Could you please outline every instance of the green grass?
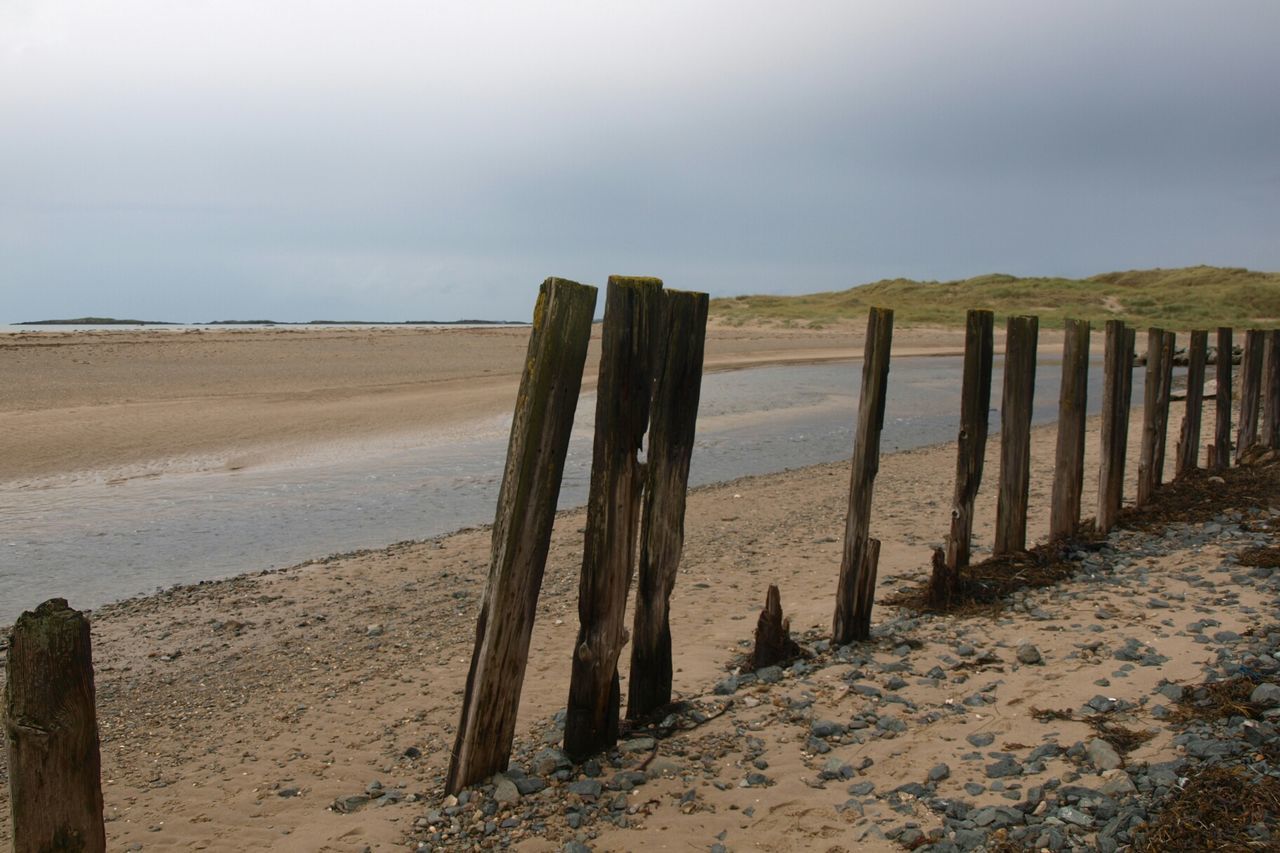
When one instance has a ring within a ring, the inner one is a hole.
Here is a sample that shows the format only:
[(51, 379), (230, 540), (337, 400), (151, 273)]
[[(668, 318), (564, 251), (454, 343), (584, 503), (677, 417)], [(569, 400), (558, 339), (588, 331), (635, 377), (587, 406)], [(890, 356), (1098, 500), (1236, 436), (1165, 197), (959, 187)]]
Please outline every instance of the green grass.
[(1045, 277), (1020, 278), (999, 273), (957, 281), (921, 282), (905, 279), (883, 280), (842, 291), (793, 296), (750, 295), (711, 300), (711, 315), (733, 325), (770, 320), (791, 326), (820, 326), (823, 322), (863, 318), (870, 306), (891, 307), (899, 324), (930, 325), (962, 325), (968, 308), (993, 309), (998, 319), (1017, 314), (1037, 315), (1044, 327), (1061, 327), (1067, 318), (1092, 320), (1095, 324), (1115, 318), (1136, 325), (1184, 329), (1229, 326), (1236, 328), (1280, 325), (1280, 273), (1202, 266), (1175, 269), (1157, 269), (1107, 273), (1084, 279)]

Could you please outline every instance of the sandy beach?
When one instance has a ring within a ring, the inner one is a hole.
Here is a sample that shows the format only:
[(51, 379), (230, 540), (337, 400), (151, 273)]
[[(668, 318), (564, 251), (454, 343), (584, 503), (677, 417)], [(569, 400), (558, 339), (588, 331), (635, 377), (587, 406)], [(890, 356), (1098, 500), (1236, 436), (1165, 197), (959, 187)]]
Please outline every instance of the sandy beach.
[[(861, 647), (828, 647), (848, 488), (848, 464), (838, 463), (701, 487), (689, 496), (685, 556), (672, 604), (676, 692), (698, 709), (690, 730), (653, 742), (640, 733), (596, 768), (576, 768), (499, 804), (489, 792), (467, 802), (445, 800), (442, 789), (489, 561), (487, 528), (309, 562), (289, 569), (185, 587), (102, 607), (92, 614), (109, 846), (111, 850), (225, 850), (338, 851), (489, 848), (560, 850), (575, 839), (597, 850), (895, 850), (946, 826), (932, 799), (964, 800), (977, 810), (1010, 806), (1063, 785), (1122, 786), (1120, 767), (1155, 767), (1187, 753), (1159, 713), (1161, 685), (1199, 683), (1224, 649), (1272, 624), (1277, 590), (1267, 575), (1245, 584), (1220, 575), (1242, 548), (1272, 542), (1273, 505), (1180, 526), (1174, 536), (1127, 529), (1081, 559), (1081, 576), (1023, 595), (1003, 613), (935, 616), (878, 606), (876, 640)], [(510, 407), (527, 330), (506, 329), (34, 334), (0, 340), (1, 480), (54, 487), (61, 479), (242, 466), (321, 443), (457, 425)], [(877, 600), (921, 579), (948, 529), (955, 446), (944, 445), (885, 456), (877, 483), (872, 533), (884, 542)], [(532, 778), (566, 699), (585, 513), (577, 509), (558, 516), (521, 705), (516, 762)], [(858, 358), (862, 348), (857, 329), (713, 328), (708, 342), (709, 371), (766, 363)], [(779, 584), (785, 610), (812, 659), (769, 678), (735, 677), (769, 583)], [(1100, 695), (1152, 737), (1107, 770), (1070, 752), (1095, 734), (1081, 719), (1037, 720), (1032, 708), (1079, 709)], [(1046, 537), (1055, 429), (1034, 431), (1029, 540)], [(964, 339), (958, 330), (904, 329), (895, 334), (895, 355), (960, 352)], [(999, 445), (993, 434), (975, 530), (978, 546), (990, 546)], [(1093, 418), (1087, 443), (1085, 515), (1096, 496), (1098, 424)], [(1064, 826), (1079, 844), (1096, 844), (1103, 820)], [(7, 790), (0, 752), (0, 847), (9, 842)], [(1135, 403), (1129, 471), (1135, 470), (1141, 403)], [(1210, 618), (1226, 639), (1201, 642), (1200, 621)], [(1020, 770), (1005, 777), (989, 769), (1015, 756)], [(1041, 350), (1055, 353), (1061, 337), (1045, 331)], [(1169, 447), (1175, 443), (1182, 409), (1174, 404)], [(1040, 759), (1024, 760), (1029, 749), (1053, 743)], [(1146, 652), (1126, 665), (1131, 640)], [(1029, 642), (1040, 660), (1022, 659)]]

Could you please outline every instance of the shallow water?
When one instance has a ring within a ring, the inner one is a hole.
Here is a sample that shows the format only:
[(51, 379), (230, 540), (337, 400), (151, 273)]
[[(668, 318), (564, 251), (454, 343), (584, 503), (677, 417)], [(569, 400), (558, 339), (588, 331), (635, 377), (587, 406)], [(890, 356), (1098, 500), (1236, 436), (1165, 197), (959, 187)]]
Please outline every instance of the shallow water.
[[(42, 489), (0, 488), (0, 625), (50, 596), (64, 596), (76, 607), (91, 607), (176, 584), (289, 565), (323, 555), (433, 536), (492, 520), (511, 420), (506, 416), (410, 440), (331, 448), (292, 462), (248, 469), (136, 479), (114, 484), (86, 480)], [(843, 459), (851, 453), (861, 367), (858, 363), (766, 367), (708, 374), (703, 380), (697, 441), (691, 466), (691, 484), (698, 485)], [(891, 452), (954, 440), (958, 424), (962, 358), (900, 358), (892, 364), (882, 450)], [(594, 394), (580, 400), (560, 501), (561, 508), (584, 504), (589, 474)], [(1042, 359), (1035, 397), (1035, 422), (1047, 423), (1056, 417), (1059, 366)], [(1101, 394), (1101, 362), (1091, 367), (1090, 412), (1096, 412)], [(997, 357), (992, 401), (999, 404), (1001, 363)], [(1142, 371), (1135, 371), (1134, 405), (1141, 406)], [(998, 437), (999, 414), (992, 409), (992, 438)]]

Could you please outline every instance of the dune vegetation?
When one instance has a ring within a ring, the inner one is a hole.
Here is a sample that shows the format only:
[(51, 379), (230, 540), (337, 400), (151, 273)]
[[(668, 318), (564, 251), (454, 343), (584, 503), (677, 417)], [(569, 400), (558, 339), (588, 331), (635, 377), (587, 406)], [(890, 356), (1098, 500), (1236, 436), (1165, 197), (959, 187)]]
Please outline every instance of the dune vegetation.
[(1206, 328), (1215, 326), (1264, 327), (1280, 326), (1280, 273), (1233, 268), (1198, 266), (1176, 269), (1156, 269), (1106, 273), (1082, 279), (991, 274), (957, 281), (925, 282), (903, 279), (884, 280), (839, 291), (793, 296), (746, 295), (712, 300), (711, 315), (728, 323), (776, 322), (788, 325), (813, 325), (863, 317), (870, 306), (892, 307), (897, 323), (921, 325), (961, 325), (969, 308), (993, 309), (999, 320), (1011, 315), (1028, 314), (1039, 316), (1044, 327), (1061, 327), (1065, 318), (1087, 319), (1098, 323), (1115, 318), (1140, 326), (1154, 325), (1174, 329)]

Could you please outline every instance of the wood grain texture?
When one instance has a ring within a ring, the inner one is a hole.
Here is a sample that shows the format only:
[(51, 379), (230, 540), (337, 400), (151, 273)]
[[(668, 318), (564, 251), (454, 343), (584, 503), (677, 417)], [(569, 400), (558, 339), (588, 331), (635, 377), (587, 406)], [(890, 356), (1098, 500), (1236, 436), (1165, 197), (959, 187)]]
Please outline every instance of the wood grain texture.
[(957, 438), (957, 464), (952, 504), (950, 533), (947, 542), (945, 565), (953, 574), (952, 588), (960, 570), (969, 565), (975, 501), (982, 482), (989, 426), (993, 355), (993, 311), (969, 310), (966, 320), (966, 336), (959, 434)]
[(1198, 469), (1204, 396), (1205, 375), (1208, 341), (1208, 331), (1198, 330), (1191, 333), (1188, 352), (1187, 393), (1182, 424), (1180, 429), (1176, 460), (1175, 477), (1180, 478)]
[(1133, 359), (1135, 332), (1119, 320), (1107, 321), (1105, 333), (1104, 388), (1102, 411), (1098, 506), (1095, 522), (1097, 531), (1104, 534), (1110, 531), (1117, 519), (1122, 505), (1127, 450), (1132, 389)]
[(628, 692), (627, 716), (634, 719), (647, 715), (671, 702), (673, 662), (668, 607), (680, 564), (684, 540), (684, 520), (690, 460), (695, 439), (709, 303), (708, 294), (668, 290), (663, 292), (662, 361), (650, 414), (646, 480), (641, 523), (639, 564)]
[(32, 611), (21, 614), (11, 632), (7, 657), (4, 714), (12, 820), (13, 853), (98, 853), (105, 850), (104, 810), (101, 789), (100, 757), (89, 621), (62, 599), (51, 599)]
[(1001, 412), (1001, 445), (996, 527), (993, 554), (1000, 555), (1024, 551), (1026, 546), (1027, 505), (1030, 481), (1030, 436), (1036, 369), (1036, 350), (1038, 338), (1038, 319), (1030, 316), (1008, 318)]
[(1074, 536), (1079, 525), (1082, 499), (1089, 366), (1090, 322), (1068, 319), (1064, 329), (1064, 346), (1060, 389), (1055, 471), (1051, 499), (1050, 539), (1059, 540)]
[(1260, 443), (1269, 448), (1280, 448), (1280, 330), (1270, 330), (1265, 333), (1264, 364), (1261, 393), (1262, 401), (1262, 423), (1260, 437)]
[(769, 585), (767, 592), (765, 605), (758, 617), (753, 651), (748, 665), (752, 671), (791, 660), (801, 654), (800, 646), (791, 638), (789, 619), (785, 618), (782, 610), (779, 588), (775, 585)]
[(1141, 506), (1149, 503), (1162, 482), (1164, 465), (1170, 400), (1174, 345), (1174, 333), (1151, 327), (1148, 332), (1147, 360), (1144, 393), (1143, 427), (1138, 470), (1136, 505)]
[(573, 656), (564, 741), (566, 753), (577, 761), (616, 744), (620, 710), (620, 690), (616, 661), (628, 639), (624, 622), (626, 601), (636, 564), (636, 550), (645, 472), (639, 457), (647, 427), (658, 358), (663, 285), (657, 278), (609, 277), (602, 337), (592, 468), (578, 606), (580, 625)]
[(865, 344), (858, 416), (853, 455), (848, 508), (833, 627), (833, 641), (840, 645), (869, 639), (872, 597), (866, 590), (874, 591), (874, 566), (869, 566), (867, 555), (874, 483), (879, 468), (880, 440), (883, 427), (893, 330), (893, 311), (882, 308), (871, 308), (869, 314)]
[(596, 300), (596, 288), (550, 277), (541, 286), (511, 428), (507, 458), (496, 510), (488, 585), (481, 607), (461, 715), (446, 784), (451, 794), (508, 767), (535, 613), (545, 567), (567, 451), (580, 389)]
[(1265, 336), (1261, 330), (1250, 330), (1246, 332), (1241, 365), (1240, 392), (1240, 409), (1235, 458), (1238, 463), (1242, 455), (1259, 441), (1258, 427), (1261, 401), (1261, 393)]
[(1210, 469), (1219, 470), (1227, 468), (1230, 463), (1230, 437), (1232, 421), (1232, 392), (1233, 376), (1232, 353), (1233, 348), (1232, 329), (1228, 327), (1218, 327), (1217, 332), (1217, 353), (1215, 369), (1216, 383), (1215, 406), (1215, 430), (1210, 465)]

